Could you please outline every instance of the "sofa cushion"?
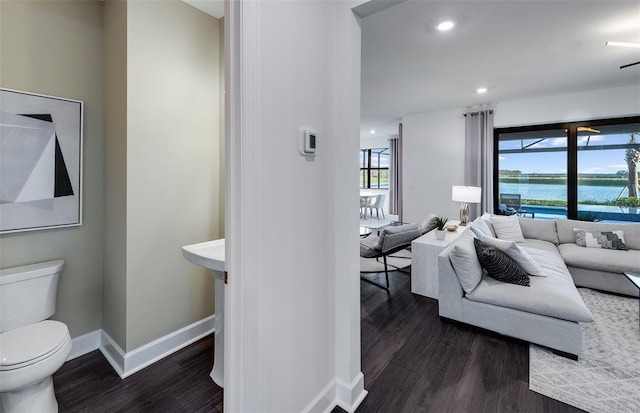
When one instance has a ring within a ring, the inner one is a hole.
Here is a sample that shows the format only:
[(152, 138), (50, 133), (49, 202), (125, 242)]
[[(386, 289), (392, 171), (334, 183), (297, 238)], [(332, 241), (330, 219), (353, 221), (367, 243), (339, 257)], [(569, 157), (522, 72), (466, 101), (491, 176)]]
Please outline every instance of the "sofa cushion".
[(477, 237), (483, 242), (496, 248), (506, 254), (518, 264), (526, 274), (534, 276), (546, 276), (539, 265), (526, 251), (518, 246), (518, 244), (513, 241), (503, 240), (482, 235)]
[(558, 237), (555, 220), (546, 220), (526, 218), (519, 217), (518, 219), (524, 238), (529, 238), (543, 240), (556, 244), (558, 244)]
[(624, 232), (625, 242), (628, 248), (635, 250), (640, 250), (640, 223), (621, 224), (603, 223), (599, 223), (583, 221), (555, 218), (559, 239), (559, 243), (575, 243), (575, 238), (574, 229), (581, 229), (595, 231), (608, 231), (621, 230)]
[(489, 276), (499, 281), (529, 287), (529, 277), (522, 269), (515, 260), (511, 258), (506, 254), (498, 249), (476, 238), (474, 242), (478, 259), (481, 265), (487, 272)]
[(380, 253), (380, 249), (377, 247), (379, 239), (379, 237), (375, 235), (371, 234), (365, 238), (360, 241), (360, 256), (366, 258), (371, 258), (376, 256)]
[(465, 231), (457, 240), (450, 253), (450, 260), (454, 268), (459, 281), (464, 291), (468, 293), (474, 290), (482, 278), (482, 268), (476, 254), (474, 243), (475, 235), (470, 231)]
[(516, 242), (524, 242), (524, 238), (519, 224), (518, 217), (515, 215), (511, 216), (491, 216), (491, 223), (494, 231), (497, 238), (515, 241)]
[(630, 250), (627, 251), (602, 249), (591, 249), (585, 248), (573, 243), (567, 243), (558, 245), (558, 249), (565, 263), (570, 266), (615, 273), (621, 273), (625, 271), (640, 272), (640, 250)]
[(584, 322), (593, 321), (593, 317), (583, 301), (557, 249), (552, 250), (542, 247), (542, 243), (533, 248), (526, 246), (524, 247), (541, 266), (547, 277), (530, 277), (530, 288), (500, 282), (490, 277), (484, 277), (475, 289), (465, 296), (471, 300), (557, 318), (571, 321)]

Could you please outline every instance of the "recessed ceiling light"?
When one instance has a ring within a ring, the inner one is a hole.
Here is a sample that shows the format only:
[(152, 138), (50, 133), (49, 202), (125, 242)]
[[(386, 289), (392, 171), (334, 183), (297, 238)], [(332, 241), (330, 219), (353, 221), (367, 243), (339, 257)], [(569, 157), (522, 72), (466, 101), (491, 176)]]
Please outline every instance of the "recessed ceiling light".
[(437, 30), (442, 31), (447, 31), (451, 29), (455, 26), (455, 22), (452, 20), (445, 20), (441, 22), (436, 26)]
[(476, 90), (477, 93), (482, 94), (486, 92), (487, 92), (488, 89), (484, 87), (481, 87)]
[(370, 132), (370, 134), (374, 134), (377, 132), (373, 129), (371, 129)]
[(627, 47), (634, 48), (640, 48), (640, 43), (619, 42), (614, 41), (613, 41), (606, 42), (606, 45), (611, 46)]

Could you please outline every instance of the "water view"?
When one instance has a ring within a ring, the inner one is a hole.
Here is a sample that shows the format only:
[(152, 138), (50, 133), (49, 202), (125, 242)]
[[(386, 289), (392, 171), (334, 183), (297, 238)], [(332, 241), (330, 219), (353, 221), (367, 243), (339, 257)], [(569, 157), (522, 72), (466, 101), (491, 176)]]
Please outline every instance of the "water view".
[[(500, 193), (519, 193), (523, 199), (563, 201), (567, 201), (567, 185), (549, 184), (509, 183), (499, 182)], [(619, 186), (579, 186), (578, 191), (578, 202), (583, 202), (588, 200), (602, 202), (612, 201), (618, 198), (624, 198), (628, 197), (628, 189), (623, 185)]]

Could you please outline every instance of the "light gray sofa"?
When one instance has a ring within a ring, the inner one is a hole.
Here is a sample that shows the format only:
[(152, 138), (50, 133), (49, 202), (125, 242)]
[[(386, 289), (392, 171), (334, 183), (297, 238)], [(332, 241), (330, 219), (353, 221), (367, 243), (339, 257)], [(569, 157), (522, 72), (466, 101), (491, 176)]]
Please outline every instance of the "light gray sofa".
[[(531, 276), (529, 287), (503, 283), (481, 273), (477, 274), (479, 262), (475, 266), (473, 241), (479, 228), (491, 227), (491, 216), (486, 214), (472, 223), (473, 231), (469, 228), (454, 242), (447, 247), (438, 257), (439, 292), (438, 296), (440, 316), (548, 347), (575, 359), (583, 349), (580, 323), (593, 321), (590, 313), (575, 286), (589, 287), (612, 292), (638, 296), (638, 290), (622, 275), (622, 271), (640, 272), (640, 224), (626, 224), (618, 225), (558, 219), (551, 221), (517, 218), (524, 240), (517, 243), (542, 269), (545, 277)], [(623, 230), (628, 251), (609, 250), (583, 247), (575, 243), (574, 228), (604, 231)]]

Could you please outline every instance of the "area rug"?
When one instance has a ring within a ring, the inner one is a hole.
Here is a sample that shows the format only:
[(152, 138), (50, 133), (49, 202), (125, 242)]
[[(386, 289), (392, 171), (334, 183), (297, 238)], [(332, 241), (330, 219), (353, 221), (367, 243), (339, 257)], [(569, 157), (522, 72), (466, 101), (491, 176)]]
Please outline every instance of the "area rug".
[[(387, 257), (388, 270), (393, 271), (397, 269), (404, 269), (411, 265), (411, 252), (404, 250)], [(382, 257), (377, 259), (373, 258), (366, 258), (360, 257), (360, 272), (384, 272), (384, 262)]]
[(554, 354), (548, 349), (532, 344), (530, 346), (529, 388), (534, 391), (584, 410), (595, 413), (600, 412), (640, 412), (640, 340), (638, 299), (621, 297), (584, 288), (580, 288), (580, 294), (596, 320), (592, 323), (582, 323), (583, 350), (577, 362)]

